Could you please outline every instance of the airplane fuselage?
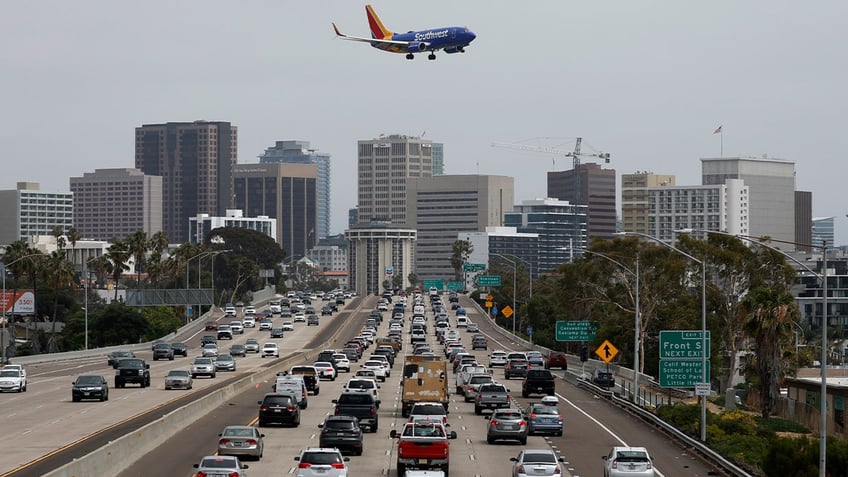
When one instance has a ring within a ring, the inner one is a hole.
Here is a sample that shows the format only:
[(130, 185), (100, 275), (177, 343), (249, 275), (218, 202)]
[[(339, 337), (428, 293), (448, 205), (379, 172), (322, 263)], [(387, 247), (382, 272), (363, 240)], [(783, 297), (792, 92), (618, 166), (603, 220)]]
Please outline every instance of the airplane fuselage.
[(397, 53), (417, 53), (421, 52), (443, 50), (447, 53), (453, 53), (460, 52), (473, 41), (476, 35), (465, 27), (458, 27), (454, 26), (400, 33), (395, 33), (391, 36), (390, 40), (408, 42), (408, 46), (394, 45), (372, 45), (376, 48)]

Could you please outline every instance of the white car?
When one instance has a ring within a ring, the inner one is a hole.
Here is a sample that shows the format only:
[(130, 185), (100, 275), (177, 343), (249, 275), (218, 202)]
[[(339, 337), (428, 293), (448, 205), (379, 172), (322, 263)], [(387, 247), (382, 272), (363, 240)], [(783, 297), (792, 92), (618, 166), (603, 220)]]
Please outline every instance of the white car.
[(296, 312), (294, 315), (294, 322), (306, 322), (306, 318), (305, 313), (301, 312)]
[(243, 334), (244, 330), (244, 326), (242, 321), (233, 321), (229, 323), (230, 329), (233, 334)]
[(254, 315), (256, 314), (256, 310), (254, 306), (250, 306), (250, 305), (245, 307), (244, 312), (247, 315)]
[(231, 306), (229, 306), (225, 308), (225, 316), (233, 316), (233, 317), (237, 315), (236, 308)]
[(271, 329), (273, 324), (271, 320), (269, 319), (265, 319), (260, 321), (259, 326), (259, 330), (269, 330)]
[(379, 381), (385, 381), (387, 376), (386, 369), (383, 362), (378, 360), (369, 360), (362, 363), (362, 368), (368, 370), (373, 371), (375, 375)]
[(656, 475), (653, 468), (652, 460), (646, 448), (642, 447), (613, 447), (610, 451), (608, 455), (601, 457), (604, 461), (604, 477), (653, 477)]
[(292, 321), (283, 321), (281, 326), (283, 331), (294, 331), (294, 326)]
[(261, 352), (261, 357), (263, 358), (267, 356), (279, 357), (279, 346), (275, 343), (264, 343)]
[(201, 349), (201, 356), (206, 357), (217, 357), (218, 353), (218, 348), (217, 344), (211, 343), (206, 343)]
[(344, 370), (346, 372), (350, 373), (350, 361), (344, 353), (337, 353), (333, 355), (333, 361), (334, 359), (335, 366), (338, 371)]
[(467, 327), (470, 321), (466, 316), (458, 316), (456, 319), (456, 326), (459, 327)]
[(380, 396), (379, 391), (380, 387), (374, 379), (364, 378), (351, 378), (344, 386), (344, 392), (359, 393), (368, 393), (372, 395), (377, 403), (377, 407), (379, 408), (380, 402)]
[(3, 365), (0, 369), (5, 370), (17, 370), (26, 378), (27, 374), (25, 369), (22, 365), (18, 364), (8, 364), (4, 366)]
[(489, 367), (500, 366), (506, 366), (507, 362), (507, 353), (502, 350), (494, 350), (489, 356)]
[(466, 325), (467, 332), (477, 332), (479, 331), (479, 327), (476, 323), (470, 322)]
[(25, 372), (18, 368), (14, 368), (4, 367), (0, 372), (0, 392), (14, 391), (15, 392), (25, 392), (27, 388), (27, 384)]
[(336, 370), (331, 363), (322, 361), (314, 362), (313, 366), (318, 370), (320, 378), (325, 378), (329, 379), (333, 381), (336, 379)]
[(253, 328), (256, 326), (256, 321), (254, 316), (245, 316), (242, 322), (243, 327), (246, 328), (248, 327)]

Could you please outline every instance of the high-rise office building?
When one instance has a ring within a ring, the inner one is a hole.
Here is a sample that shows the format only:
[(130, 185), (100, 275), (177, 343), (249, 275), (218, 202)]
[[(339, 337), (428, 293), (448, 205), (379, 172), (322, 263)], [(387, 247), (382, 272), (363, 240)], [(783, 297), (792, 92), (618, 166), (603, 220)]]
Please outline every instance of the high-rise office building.
[(236, 164), (233, 170), (233, 206), (242, 210), (249, 217), (265, 216), (276, 219), (276, 235), (278, 242), (289, 257), (300, 260), (317, 242), (317, 180), (318, 166), (314, 164), (292, 163), (261, 163), (257, 164)]
[[(813, 225), (812, 210), (812, 192), (808, 191), (795, 191), (795, 242), (799, 244), (808, 244), (812, 245), (812, 229)], [(811, 251), (811, 246), (798, 245), (795, 250), (806, 251)], [(828, 247), (834, 244), (828, 243)]]
[(507, 212), (504, 217), (504, 226), (515, 227), (518, 233), (538, 234), (538, 261), (532, 272), (536, 278), (543, 273), (555, 271), (561, 264), (573, 262), (587, 246), (587, 206), (573, 204), (555, 199), (540, 199), (526, 200), (514, 207), (512, 212)]
[(616, 231), (616, 173), (614, 169), (603, 169), (598, 163), (585, 163), (577, 165), (575, 169), (563, 171), (547, 172), (547, 197), (554, 198), (578, 205), (587, 205), (587, 233), (589, 242), (596, 238), (607, 239), (613, 238)]
[(432, 163), (433, 171), (432, 173), (434, 176), (439, 175), (445, 175), (444, 162), (444, 143), (432, 143)]
[(358, 224), (368, 224), (374, 222), (401, 224), (406, 224), (406, 178), (427, 177), (433, 176), (432, 157), (432, 141), (401, 135), (388, 135), (375, 139), (358, 141)]
[(386, 282), (392, 283), (395, 277), (400, 277), (401, 289), (411, 287), (408, 277), (414, 269), (414, 243), (416, 239), (416, 231), (412, 229), (393, 227), (388, 224), (373, 224), (359, 225), (345, 231), (345, 237), (348, 242), (348, 257), (349, 286), (361, 295), (381, 293), (386, 290)]
[(316, 231), (318, 239), (324, 238), (330, 234), (331, 206), (331, 155), (318, 152), (310, 147), (310, 143), (306, 141), (285, 140), (287, 141), (277, 141), (274, 146), (268, 147), (264, 153), (258, 157), (263, 164), (270, 163), (312, 164), (317, 165), (317, 173), (316, 192), (317, 196), (316, 209), (317, 213), (316, 226)]
[(162, 217), (162, 177), (143, 174), (139, 169), (125, 168), (97, 169), (93, 173), (87, 172), (81, 177), (70, 177), (70, 189), (74, 196), (74, 217), (75, 227), (84, 239), (109, 241), (116, 238), (123, 239), (138, 231), (144, 231), (148, 237), (163, 230)]
[(51, 235), (55, 227), (60, 227), (64, 233), (74, 225), (73, 210), (73, 193), (67, 192), (49, 192), (40, 190), (39, 183), (31, 182), (17, 182), (17, 189), (0, 191), (0, 246), (4, 246), (19, 240), (29, 241), (33, 236), (46, 235)]
[(675, 186), (675, 175), (656, 174), (649, 172), (638, 172), (633, 174), (621, 174), (621, 205), (622, 209), (621, 218), (623, 231), (647, 234), (648, 230), (649, 205), (648, 200), (648, 188)]
[(417, 230), (417, 239), (415, 247), (415, 272), (419, 279), (431, 279), (452, 280), (456, 274), (450, 263), (453, 244), (458, 238), (459, 232), (484, 231), (486, 227), (502, 225), (504, 213), (512, 208), (514, 197), (514, 181), (513, 177), (485, 175), (443, 175), (441, 176), (410, 178), (406, 181), (407, 203), (406, 222), (409, 227)]
[(834, 222), (834, 216), (829, 217), (816, 217), (812, 219), (811, 238), (812, 238), (811, 243), (816, 250), (821, 250), (825, 245), (830, 248), (834, 248), (834, 239), (835, 235)]
[(237, 162), (237, 128), (228, 122), (195, 121), (191, 122), (171, 122), (163, 124), (149, 124), (136, 128), (135, 153), (135, 167), (147, 175), (162, 176), (163, 229), (171, 243), (180, 243), (188, 241), (189, 218), (204, 213), (222, 217), (230, 206), (232, 190), (232, 168)]
[(749, 235), (760, 237), (767, 236), (773, 239), (788, 242), (795, 242), (795, 177), (794, 162), (785, 160), (766, 158), (753, 158), (732, 157), (728, 158), (702, 158), (702, 185), (724, 184), (727, 179), (742, 179), (749, 190)]

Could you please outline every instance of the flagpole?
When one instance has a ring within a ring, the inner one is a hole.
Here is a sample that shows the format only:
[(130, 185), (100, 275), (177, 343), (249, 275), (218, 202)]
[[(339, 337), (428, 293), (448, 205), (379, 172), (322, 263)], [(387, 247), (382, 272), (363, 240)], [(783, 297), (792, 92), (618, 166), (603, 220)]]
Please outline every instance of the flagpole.
[(720, 158), (723, 158), (723, 131), (720, 131), (719, 136), (720, 134)]

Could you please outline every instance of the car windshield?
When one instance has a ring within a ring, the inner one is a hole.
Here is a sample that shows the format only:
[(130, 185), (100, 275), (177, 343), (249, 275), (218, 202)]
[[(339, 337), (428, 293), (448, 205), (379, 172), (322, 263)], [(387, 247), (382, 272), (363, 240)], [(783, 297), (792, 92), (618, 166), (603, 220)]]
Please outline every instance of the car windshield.
[(291, 405), (292, 401), (291, 397), (287, 395), (279, 395), (277, 396), (269, 396), (265, 398), (265, 404), (286, 405)]
[(319, 464), (327, 464), (342, 463), (343, 461), (340, 453), (336, 452), (312, 452), (306, 451), (301, 457), (300, 462), (304, 463)]
[(324, 423), (324, 428), (329, 429), (353, 429), (356, 427), (354, 421), (350, 420), (343, 420), (338, 419), (334, 420), (329, 420)]
[(230, 355), (222, 355), (217, 358), (217, 361), (232, 361), (233, 359), (234, 358)]
[(189, 375), (188, 371), (182, 370), (170, 370), (168, 374), (169, 377), (188, 377)]
[(76, 384), (81, 385), (97, 385), (102, 383), (100, 376), (81, 376), (77, 378)]
[(440, 426), (435, 426), (431, 424), (415, 424), (404, 427), (403, 436), (410, 437), (445, 437), (444, 429)]
[(414, 405), (410, 414), (427, 415), (446, 415), (446, 411), (443, 405), (439, 404), (428, 404), (424, 405)]
[(235, 460), (231, 458), (215, 457), (209, 457), (203, 459), (200, 465), (201, 468), (214, 469), (235, 469)]
[(370, 404), (373, 402), (370, 394), (343, 394), (339, 397), (338, 402), (340, 404)]
[(554, 455), (549, 453), (528, 452), (524, 454), (523, 461), (525, 463), (537, 463), (554, 464), (556, 463), (556, 459)]
[(194, 360), (194, 364), (211, 364), (212, 362), (213, 361), (209, 358), (197, 358)]
[(222, 436), (233, 437), (254, 437), (254, 429), (247, 427), (239, 427), (233, 428), (227, 427), (222, 434)]
[(373, 381), (361, 380), (355, 380), (357, 381), (352, 381), (348, 384), (348, 388), (353, 389), (370, 389), (375, 387)]
[(17, 370), (4, 370), (0, 371), (0, 377), (20, 377), (20, 372)]
[(246, 340), (246, 344), (254, 344), (258, 345), (258, 341), (255, 339), (251, 339), (253, 338)]
[(492, 419), (515, 420), (522, 419), (522, 414), (518, 411), (502, 411), (500, 412), (496, 412)]
[(557, 408), (553, 406), (541, 405), (535, 405), (531, 407), (531, 412), (539, 415), (559, 415), (559, 412)]
[(485, 385), (481, 386), (481, 392), (485, 393), (496, 392), (506, 392), (505, 388), (501, 385)]
[(647, 454), (643, 451), (617, 451), (616, 456), (616, 460), (619, 462), (648, 462), (649, 460)]

